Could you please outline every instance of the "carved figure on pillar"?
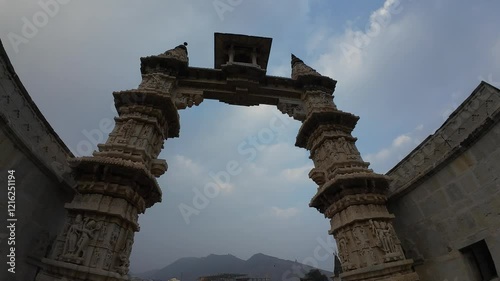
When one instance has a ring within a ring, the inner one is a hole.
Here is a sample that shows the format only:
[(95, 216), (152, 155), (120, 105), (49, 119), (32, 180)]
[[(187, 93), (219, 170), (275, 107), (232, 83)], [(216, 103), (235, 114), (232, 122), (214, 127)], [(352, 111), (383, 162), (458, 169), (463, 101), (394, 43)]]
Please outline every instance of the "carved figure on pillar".
[[(73, 201), (64, 205), (68, 212), (68, 220), (72, 222), (54, 243), (53, 251), (47, 257), (42, 259), (43, 269), (37, 276), (37, 281), (69, 279), (73, 280), (108, 281), (128, 280), (127, 276), (134, 232), (139, 231), (138, 214), (144, 213), (145, 209), (161, 201), (161, 190), (156, 179), (167, 170), (166, 161), (157, 158), (166, 138), (179, 137), (179, 117), (175, 103), (166, 85), (175, 85), (176, 75), (187, 68), (187, 48), (183, 45), (160, 55), (141, 59), (141, 69), (143, 76), (150, 80), (137, 89), (113, 93), (119, 116), (115, 118), (116, 124), (106, 143), (98, 145), (98, 149), (93, 155), (69, 159), (77, 184), (76, 189), (80, 195), (75, 197)], [(123, 243), (120, 249), (116, 249), (116, 243)], [(161, 80), (161, 85), (157, 84), (156, 78)]]
[[(305, 105), (305, 118), (298, 134), (296, 146), (308, 149), (316, 166), (311, 170), (310, 176), (319, 186), (317, 193), (312, 199), (310, 205), (330, 219), (332, 227), (330, 232), (336, 238), (339, 249), (339, 256), (343, 271), (339, 277), (344, 281), (371, 280), (412, 281), (419, 280), (418, 276), (412, 269), (412, 260), (407, 260), (398, 247), (399, 242), (392, 226), (393, 216), (387, 210), (385, 193), (388, 187), (389, 180), (386, 175), (375, 174), (362, 159), (354, 143), (356, 139), (351, 134), (359, 118), (349, 113), (338, 110), (334, 103), (332, 94), (335, 89), (336, 81), (321, 75), (292, 54), (292, 76), (303, 88), (302, 99)], [(349, 242), (344, 233), (351, 233), (353, 241)]]
[(132, 134), (132, 132), (134, 125), (135, 122), (131, 119), (130, 119), (124, 124), (123, 124), (118, 133), (119, 137), (118, 139), (118, 143), (127, 143), (129, 139)]
[(67, 235), (66, 241), (64, 245), (63, 253), (62, 257), (66, 258), (70, 258), (73, 257), (77, 249), (77, 243), (82, 231), (83, 227), (83, 222), (82, 217), (79, 213), (75, 219), (73, 223), (69, 228)]
[(73, 223), (69, 228), (67, 232), (66, 239), (64, 246), (63, 253), (60, 257), (61, 260), (68, 262), (80, 264), (81, 263), (88, 245), (90, 241), (94, 237), (93, 233), (101, 227), (93, 220), (87, 218), (82, 220), (82, 216), (78, 214), (75, 219)]
[(377, 245), (386, 253), (384, 259), (388, 261), (395, 260), (404, 259), (404, 255), (403, 255), (399, 240), (397, 237), (391, 224), (384, 221), (379, 221), (381, 222), (370, 220), (371, 227), (373, 234), (377, 237), (378, 241)]
[(130, 262), (129, 263), (129, 258), (132, 248), (133, 243), (132, 239), (127, 239), (125, 244), (118, 257), (119, 262), (117, 268), (117, 270), (120, 274), (125, 275), (128, 273)]
[(85, 251), (90, 241), (94, 237), (94, 233), (97, 229), (96, 226), (96, 222), (93, 220), (89, 220), (83, 229), (82, 229), (80, 237), (78, 241), (78, 248), (74, 256), (77, 258), (79, 258), (83, 257)]
[[(148, 208), (161, 201), (162, 193), (157, 180), (168, 168), (166, 161), (158, 158), (165, 139), (179, 137), (180, 124), (178, 110), (197, 105), (205, 98), (213, 98), (226, 103), (242, 105), (274, 104), (283, 112), (302, 122), (295, 146), (309, 150), (315, 166), (308, 175), (318, 184), (317, 192), (309, 204), (331, 220), (330, 232), (338, 241), (343, 271), (339, 277), (344, 281), (417, 281), (418, 277), (411, 269), (412, 261), (405, 258), (392, 225), (393, 216), (387, 210), (385, 193), (388, 187), (388, 177), (374, 173), (362, 159), (354, 144), (356, 140), (351, 134), (359, 118), (352, 114), (339, 110), (332, 99), (336, 81), (320, 74), (292, 54), (292, 79), (266, 75), (271, 39), (267, 38), (225, 34), (216, 34), (215, 47), (215, 69), (190, 67), (186, 44), (180, 45), (159, 55), (141, 58), (142, 81), (138, 88), (113, 93), (118, 114), (115, 127), (104, 144), (99, 144), (93, 155), (68, 159), (77, 184), (75, 188), (79, 195), (66, 204), (68, 227), (61, 232), (47, 257), (41, 260), (43, 266), (37, 277), (38, 281), (57, 280), (126, 281), (134, 232), (139, 231), (138, 216)], [(249, 57), (251, 62), (233, 55), (226, 59), (228, 51), (236, 49)], [(251, 52), (246, 54), (249, 45), (255, 45)]]
[(338, 252), (338, 256), (340, 260), (341, 264), (343, 270), (348, 270), (353, 268), (352, 262), (350, 256), (350, 252), (349, 252), (352, 247), (351, 242), (349, 236), (345, 233), (339, 232), (336, 237), (337, 241)]

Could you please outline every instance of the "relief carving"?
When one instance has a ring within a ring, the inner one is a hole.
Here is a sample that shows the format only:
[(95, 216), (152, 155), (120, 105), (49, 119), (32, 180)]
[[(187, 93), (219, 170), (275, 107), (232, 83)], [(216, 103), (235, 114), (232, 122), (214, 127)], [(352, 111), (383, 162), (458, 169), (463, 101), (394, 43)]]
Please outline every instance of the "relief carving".
[(360, 227), (355, 227), (353, 231), (353, 235), (357, 245), (358, 245), (360, 249), (366, 248), (370, 248), (370, 239), (367, 234), (364, 228)]
[(94, 237), (94, 232), (100, 228), (100, 225), (93, 220), (86, 218), (84, 221), (79, 213), (76, 217), (73, 223), (69, 228), (67, 234), (66, 239), (63, 250), (62, 259), (66, 261), (80, 263), (83, 259), (86, 250), (90, 242)]
[(305, 102), (307, 109), (307, 113), (310, 113), (314, 109), (327, 108), (330, 110), (336, 110), (336, 107), (333, 101), (333, 97), (330, 95), (324, 92), (319, 92), (321, 93), (309, 93), (306, 98), (306, 102)]
[(318, 168), (323, 166), (327, 157), (327, 153), (326, 149), (324, 145), (323, 145), (316, 149), (316, 150), (314, 153), (313, 160), (315, 164), (316, 167)]
[(133, 243), (132, 239), (127, 239), (124, 246), (121, 251), (118, 257), (118, 264), (115, 269), (116, 269), (116, 271), (122, 275), (126, 275), (128, 273), (130, 264), (129, 259), (132, 248)]
[(109, 246), (110, 244), (111, 248), (114, 246), (118, 239), (119, 233), (120, 230), (115, 226), (112, 233), (109, 241)]
[[(330, 139), (326, 141), (325, 142), (325, 146), (327, 153), (327, 154), (331, 156), (332, 160), (336, 162), (345, 160), (345, 158), (346, 152), (345, 152), (343, 147), (338, 141), (334, 141)], [(340, 138), (343, 139), (343, 138), (344, 137)]]
[(351, 260), (349, 249), (352, 247), (350, 239), (346, 233), (339, 232), (336, 236), (337, 245), (338, 249), (338, 256), (340, 260), (342, 267), (344, 271), (355, 269), (355, 267)]
[(371, 247), (370, 242), (371, 240), (363, 227), (355, 227), (353, 231), (353, 236), (358, 246), (359, 252), (360, 263), (360, 267), (365, 267), (377, 264), (377, 262), (374, 251)]
[(56, 260), (60, 260), (64, 251), (64, 241), (58, 241), (55, 243), (53, 255), (54, 256)]
[(124, 124), (122, 126), (118, 132), (118, 136), (117, 141), (119, 143), (127, 143), (131, 136), (132, 136), (134, 127), (135, 125), (135, 121), (131, 119)]
[(82, 229), (83, 229), (83, 220), (81, 214), (77, 215), (74, 221), (70, 226), (67, 232), (66, 239), (63, 250), (63, 255), (64, 257), (68, 257), (73, 256), (73, 255), (77, 248), (77, 242)]
[(107, 252), (104, 262), (104, 269), (109, 269), (111, 265), (112, 257), (112, 251), (107, 251)]
[(360, 154), (353, 143), (347, 140), (343, 136), (334, 141), (329, 139), (324, 142), (324, 146), (326, 150), (326, 154), (330, 156), (331, 161), (336, 162), (350, 161), (354, 160), (358, 161), (362, 161)]
[(92, 259), (91, 265), (92, 267), (96, 267), (99, 262), (99, 261), (101, 257), (101, 249), (96, 249), (94, 252)]
[(136, 147), (139, 148), (144, 148), (146, 143), (146, 140), (144, 139), (139, 139), (136, 144)]
[(83, 228), (77, 243), (78, 248), (76, 252), (76, 257), (83, 257), (84, 254), (90, 241), (90, 240), (94, 238), (94, 233), (97, 229), (96, 222), (92, 220), (89, 220), (86, 224), (84, 228)]
[(165, 92), (169, 92), (172, 87), (172, 82), (167, 80), (167, 79), (158, 74), (150, 74), (148, 75), (143, 75), (143, 79), (140, 85), (139, 84), (139, 89), (152, 89), (161, 91)]
[(143, 137), (147, 138), (151, 136), (150, 135), (152, 131), (152, 126), (146, 126), (148, 125), (144, 126), (143, 133), (142, 132)]
[(384, 261), (389, 261), (401, 259), (404, 259), (404, 257), (399, 241), (393, 228), (391, 223), (383, 221), (376, 221), (370, 220), (369, 223), (373, 234), (377, 239), (377, 246), (383, 250), (385, 254)]

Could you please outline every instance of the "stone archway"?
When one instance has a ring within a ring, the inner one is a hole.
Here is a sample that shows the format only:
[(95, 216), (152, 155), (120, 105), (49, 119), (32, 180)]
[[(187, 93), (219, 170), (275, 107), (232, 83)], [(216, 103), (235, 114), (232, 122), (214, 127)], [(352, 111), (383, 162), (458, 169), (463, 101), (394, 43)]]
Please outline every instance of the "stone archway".
[(38, 281), (53, 280), (127, 280), (130, 253), (135, 232), (139, 231), (138, 214), (144, 213), (145, 209), (161, 201), (161, 190), (156, 179), (167, 171), (167, 161), (157, 158), (166, 139), (178, 137), (180, 129), (179, 110), (199, 104), (205, 99), (214, 99), (230, 104), (247, 106), (263, 104), (274, 105), (282, 112), (302, 122), (295, 145), (309, 150), (315, 166), (308, 175), (318, 186), (317, 192), (309, 204), (331, 220), (330, 233), (337, 241), (342, 271), (341, 280), (387, 280), (416, 281), (419, 277), (411, 269), (412, 261), (406, 259), (392, 224), (393, 216), (386, 209), (386, 192), (389, 180), (386, 176), (374, 173), (362, 159), (355, 145), (356, 139), (351, 134), (359, 118), (355, 115), (338, 110), (332, 99), (336, 81), (321, 75), (292, 54), (292, 78), (267, 76), (266, 72), (272, 39), (268, 38), (215, 33), (215, 69), (189, 67), (186, 43), (159, 55), (141, 58), (142, 81), (137, 89), (113, 93), (118, 114), (115, 127), (105, 144), (98, 145), (98, 150), (92, 156), (70, 159), (79, 193), (67, 206), (67, 225), (56, 240), (49, 256), (43, 259), (43, 269), (37, 277)]

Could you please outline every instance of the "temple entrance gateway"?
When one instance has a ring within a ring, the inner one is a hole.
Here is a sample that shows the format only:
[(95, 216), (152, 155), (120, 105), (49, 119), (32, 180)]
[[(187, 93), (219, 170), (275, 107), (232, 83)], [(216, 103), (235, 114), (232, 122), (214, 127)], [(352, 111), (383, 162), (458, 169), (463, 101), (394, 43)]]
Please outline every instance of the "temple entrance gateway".
[(274, 105), (282, 112), (302, 122), (295, 145), (307, 149), (314, 164), (309, 176), (318, 186), (317, 192), (309, 204), (330, 219), (331, 225), (329, 232), (337, 241), (343, 280), (388, 280), (415, 281), (420, 279), (412, 269), (412, 260), (406, 259), (392, 224), (394, 217), (386, 208), (388, 181), (387, 176), (374, 173), (363, 160), (355, 145), (356, 140), (351, 133), (360, 117), (337, 109), (333, 99), (336, 81), (320, 74), (292, 54), (292, 78), (275, 77), (266, 75), (272, 39), (241, 35), (215, 33), (215, 69), (189, 67), (186, 43), (159, 55), (141, 58), (142, 83), (136, 89), (113, 93), (118, 114), (115, 126), (107, 141), (92, 155), (69, 160), (78, 184), (79, 194), (64, 207), (68, 210), (67, 225), (56, 240), (48, 257), (43, 259), (43, 268), (36, 280), (128, 280), (129, 259), (135, 232), (139, 231), (138, 214), (144, 213), (145, 209), (161, 201), (161, 190), (156, 179), (167, 171), (167, 161), (157, 158), (166, 139), (179, 137), (180, 125), (178, 110), (198, 105), (205, 99), (213, 99), (233, 105), (247, 106), (263, 104)]

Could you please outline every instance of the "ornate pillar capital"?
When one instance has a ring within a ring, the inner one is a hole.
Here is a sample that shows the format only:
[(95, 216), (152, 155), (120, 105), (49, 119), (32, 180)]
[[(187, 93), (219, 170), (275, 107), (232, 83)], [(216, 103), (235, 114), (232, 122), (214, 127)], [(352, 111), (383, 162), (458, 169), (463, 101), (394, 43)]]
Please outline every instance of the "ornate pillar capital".
[(305, 119), (306, 112), (304, 106), (304, 104), (294, 103), (284, 100), (280, 100), (280, 101), (277, 106), (278, 110), (279, 110), (284, 114), (286, 114), (296, 120), (300, 121), (304, 121)]

